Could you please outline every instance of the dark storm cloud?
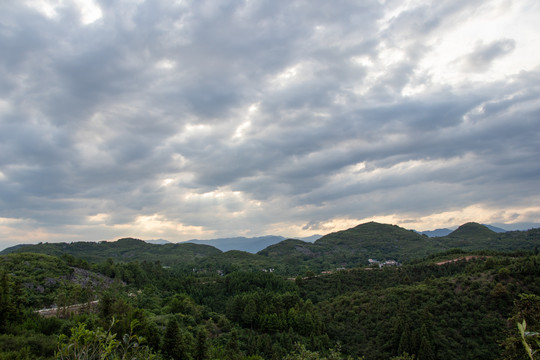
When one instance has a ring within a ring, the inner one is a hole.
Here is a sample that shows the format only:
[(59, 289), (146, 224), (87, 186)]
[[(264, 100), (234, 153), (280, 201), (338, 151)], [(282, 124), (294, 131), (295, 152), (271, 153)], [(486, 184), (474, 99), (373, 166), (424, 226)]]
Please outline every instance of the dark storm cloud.
[[(309, 229), (337, 217), (360, 217), (398, 212), (427, 214), (476, 203), (498, 204), (497, 197), (522, 205), (529, 194), (538, 194), (533, 185), (540, 172), (537, 164), (539, 99), (538, 70), (531, 70), (503, 79), (461, 85), (437, 84), (434, 73), (419, 66), (437, 45), (436, 40), (484, 2), (456, 1), (409, 7), (399, 11), (401, 2), (322, 2), (247, 1), (230, 3), (153, 1), (149, 2), (97, 2), (103, 16), (88, 25), (80, 24), (80, 9), (71, 2), (58, 6), (50, 16), (24, 2), (9, 2), (0, 16), (0, 202), (0, 219), (30, 219), (34, 225), (62, 234), (64, 225), (85, 226), (95, 221), (106, 227), (129, 226), (141, 217), (162, 216), (164, 225), (175, 223), (230, 233), (292, 221)], [(496, 60), (517, 50), (517, 40), (505, 39), (478, 43), (474, 51), (459, 61), (469, 71), (487, 68)], [(409, 97), (406, 92), (421, 85), (427, 89)]]

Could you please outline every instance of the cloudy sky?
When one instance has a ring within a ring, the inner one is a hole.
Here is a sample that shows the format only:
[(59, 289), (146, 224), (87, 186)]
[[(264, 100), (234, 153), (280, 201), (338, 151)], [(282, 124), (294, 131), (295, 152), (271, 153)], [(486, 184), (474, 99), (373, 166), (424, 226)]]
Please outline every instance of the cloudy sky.
[(537, 0), (430, 0), (296, 1), (264, 0), (211, 1), (3, 0), (0, 4), (0, 249), (20, 242), (102, 240), (131, 236), (146, 239), (164, 238), (173, 241), (270, 234), (297, 237), (340, 230), (371, 220), (422, 230), (458, 225), (468, 221), (488, 223), (540, 222), (540, 48), (538, 44), (540, 4)]

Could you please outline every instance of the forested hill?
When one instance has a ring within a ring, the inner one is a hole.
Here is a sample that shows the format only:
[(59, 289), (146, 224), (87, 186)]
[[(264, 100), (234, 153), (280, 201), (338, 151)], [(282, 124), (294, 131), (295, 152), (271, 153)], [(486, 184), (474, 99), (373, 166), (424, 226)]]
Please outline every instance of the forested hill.
[(483, 225), (475, 223), (466, 223), (448, 235), (443, 237), (431, 238), (395, 225), (382, 224), (374, 222), (369, 222), (350, 229), (329, 234), (312, 243), (308, 243), (295, 240), (287, 240), (267, 248), (257, 254), (275, 259), (287, 264), (301, 264), (314, 270), (321, 270), (339, 267), (351, 267), (369, 264), (367, 259), (387, 260), (391, 259), (403, 262), (451, 249), (507, 251), (512, 250), (531, 250), (540, 245), (540, 229), (534, 229), (526, 231), (515, 231), (503, 233), (496, 233)]
[(208, 245), (204, 245), (188, 243), (171, 244), (159, 245), (146, 243), (144, 241), (132, 238), (124, 238), (113, 242), (101, 241), (103, 242), (84, 242), (62, 243), (42, 243), (34, 245), (20, 245), (5, 249), (0, 254), (24, 252), (40, 253), (59, 256), (63, 254), (67, 254), (93, 262), (100, 262), (110, 258), (116, 261), (160, 261), (164, 264), (171, 264), (181, 262), (188, 262), (205, 257), (220, 254), (220, 250)]
[(294, 275), (307, 270), (317, 271), (368, 265), (368, 259), (407, 261), (450, 249), (507, 251), (512, 250), (532, 250), (540, 244), (540, 229), (496, 233), (485, 226), (475, 223), (464, 224), (447, 236), (433, 238), (393, 225), (368, 222), (347, 230), (331, 233), (312, 243), (291, 239), (285, 240), (264, 249), (255, 254), (239, 251), (223, 252), (209, 245), (185, 243), (158, 245), (131, 238), (127, 238), (112, 242), (43, 243), (32, 245), (17, 246), (6, 249), (1, 253), (24, 252), (44, 253), (50, 255), (68, 254), (93, 262), (99, 262), (111, 258), (116, 261), (159, 261), (164, 265), (184, 264), (188, 268), (219, 270), (224, 268), (235, 269), (250, 269), (271, 268), (282, 274)]

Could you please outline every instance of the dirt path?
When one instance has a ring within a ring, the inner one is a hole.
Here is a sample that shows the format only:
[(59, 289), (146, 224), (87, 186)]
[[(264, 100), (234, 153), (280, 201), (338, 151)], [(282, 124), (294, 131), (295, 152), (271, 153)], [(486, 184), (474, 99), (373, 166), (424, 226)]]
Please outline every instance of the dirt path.
[(482, 256), (472, 255), (470, 256), (466, 256), (452, 259), (439, 262), (436, 263), (437, 266), (440, 266), (448, 263), (455, 262), (459, 261), (464, 260), (468, 261), (474, 259), (483, 259), (492, 257), (490, 256)]
[(64, 317), (68, 316), (72, 314), (79, 314), (83, 310), (96, 310), (99, 300), (89, 302), (80, 304), (76, 304), (64, 307), (59, 307), (47, 308), (34, 311), (40, 315), (44, 317)]

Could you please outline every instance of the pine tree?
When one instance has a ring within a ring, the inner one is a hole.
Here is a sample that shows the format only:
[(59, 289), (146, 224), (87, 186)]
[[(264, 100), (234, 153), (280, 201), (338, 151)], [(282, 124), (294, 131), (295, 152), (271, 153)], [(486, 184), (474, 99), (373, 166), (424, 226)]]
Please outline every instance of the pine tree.
[(8, 306), (8, 285), (7, 274), (3, 271), (0, 277), (0, 330), (3, 330), (3, 328), (7, 319), (8, 311), (7, 312)]
[(19, 316), (21, 311), (20, 309), (21, 305), (17, 302), (18, 298), (17, 294), (21, 292), (17, 284), (11, 283), (9, 276), (6, 272), (2, 272), (0, 276), (0, 330), (3, 330), (4, 326), (10, 321), (14, 320)]
[(194, 360), (204, 360), (208, 359), (208, 352), (207, 333), (205, 328), (201, 327), (198, 332), (197, 335), (196, 341), (195, 348)]
[(410, 327), (408, 323), (403, 324), (403, 328), (399, 342), (398, 349), (398, 354), (408, 353), (412, 353), (413, 351)]
[(114, 301), (112, 294), (108, 291), (102, 294), (99, 304), (99, 314), (100, 318), (107, 320), (108, 320), (112, 317), (113, 313), (112, 308)]
[(247, 303), (242, 314), (242, 319), (246, 325), (249, 325), (251, 329), (253, 329), (253, 325), (255, 320), (257, 316), (257, 308), (255, 302), (253, 298), (250, 298), (247, 302)]
[(417, 359), (420, 360), (435, 360), (435, 356), (432, 344), (430, 342), (427, 338), (428, 337), (422, 337), (419, 350), (418, 349), (418, 354)]
[(167, 324), (162, 347), (162, 351), (166, 359), (177, 360), (181, 360), (186, 358), (184, 351), (184, 346), (182, 338), (178, 324), (176, 318), (172, 317)]
[(228, 342), (226, 346), (226, 359), (229, 360), (237, 360), (241, 359), (240, 347), (239, 345), (238, 334), (236, 330), (231, 331), (231, 337)]
[(423, 324), (420, 330), (420, 343), (417, 355), (418, 360), (435, 360), (435, 354), (434, 347), (432, 341), (432, 337), (428, 330), (427, 325)]

